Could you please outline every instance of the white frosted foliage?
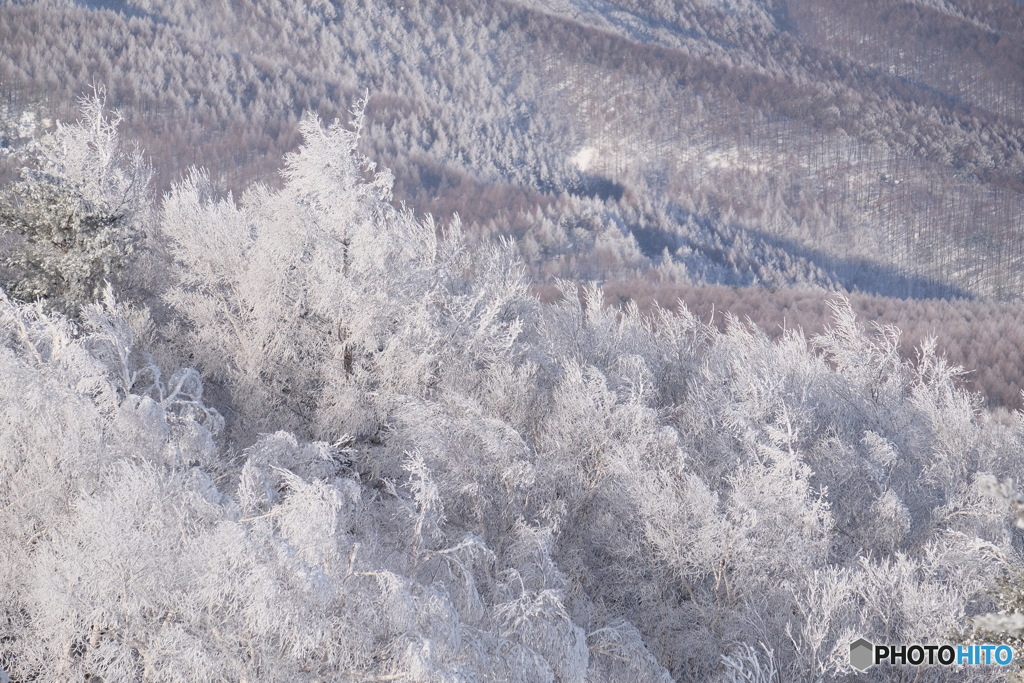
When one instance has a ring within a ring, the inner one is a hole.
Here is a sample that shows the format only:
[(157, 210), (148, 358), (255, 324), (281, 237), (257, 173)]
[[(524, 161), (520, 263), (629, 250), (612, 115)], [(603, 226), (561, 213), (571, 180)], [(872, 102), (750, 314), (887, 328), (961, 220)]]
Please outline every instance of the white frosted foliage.
[[(202, 170), (187, 177), (163, 200), (152, 230), (168, 250), (152, 310), (120, 303), (106, 284), (69, 318), (43, 302), (19, 303), (0, 293), (0, 675), (16, 680), (338, 680), (495, 681), (834, 680), (849, 675), (848, 645), (861, 636), (881, 642), (937, 642), (977, 623), (1017, 635), (1013, 573), (1021, 562), (1016, 517), (1021, 499), (1009, 477), (1022, 466), (1024, 422), (1003, 426), (988, 419), (929, 344), (914, 363), (902, 360), (895, 328), (864, 331), (844, 301), (836, 302), (833, 327), (812, 341), (790, 331), (777, 341), (733, 318), (722, 332), (681, 308), (677, 312), (606, 307), (601, 289), (561, 283), (562, 299), (542, 305), (531, 294), (509, 246), (470, 247), (455, 221), (442, 226), (389, 204), (391, 179), (357, 152), (362, 122), (358, 108), (352, 126), (304, 119), (304, 144), (287, 158), (280, 188), (254, 186), (239, 199), (220, 196)], [(959, 674), (986, 681), (996, 675), (980, 668)], [(120, 187), (116, 174), (91, 188)]]

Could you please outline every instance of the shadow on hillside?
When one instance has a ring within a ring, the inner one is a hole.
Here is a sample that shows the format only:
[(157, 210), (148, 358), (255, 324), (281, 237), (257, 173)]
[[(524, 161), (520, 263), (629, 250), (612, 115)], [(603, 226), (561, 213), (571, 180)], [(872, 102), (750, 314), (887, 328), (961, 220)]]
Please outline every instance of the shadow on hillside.
[(973, 298), (969, 292), (951, 283), (926, 276), (907, 274), (895, 267), (864, 258), (846, 258), (802, 245), (793, 240), (773, 235), (754, 229), (747, 229), (748, 234), (819, 267), (848, 290), (904, 299), (924, 299), (929, 298), (952, 299)]
[(931, 277), (904, 273), (897, 267), (862, 258), (848, 258), (809, 247), (794, 240), (736, 224), (721, 225), (713, 218), (687, 211), (675, 205), (670, 212), (679, 232), (670, 231), (655, 225), (633, 226), (629, 227), (643, 253), (656, 262), (666, 249), (672, 254), (681, 247), (690, 248), (696, 258), (705, 262), (710, 267), (700, 269), (707, 274), (719, 274), (709, 279), (709, 284), (741, 286), (765, 282), (764, 271), (783, 279), (789, 285), (806, 281), (796, 273), (822, 273), (827, 281), (816, 281), (812, 283), (824, 286), (838, 285), (846, 290), (906, 299), (940, 298), (944, 299), (973, 298), (970, 293), (955, 285)]
[(166, 19), (161, 15), (149, 12), (125, 2), (117, 0), (76, 0), (76, 4), (96, 10), (109, 10), (121, 14), (127, 19), (136, 18), (140, 18), (150, 20), (158, 24), (167, 24)]

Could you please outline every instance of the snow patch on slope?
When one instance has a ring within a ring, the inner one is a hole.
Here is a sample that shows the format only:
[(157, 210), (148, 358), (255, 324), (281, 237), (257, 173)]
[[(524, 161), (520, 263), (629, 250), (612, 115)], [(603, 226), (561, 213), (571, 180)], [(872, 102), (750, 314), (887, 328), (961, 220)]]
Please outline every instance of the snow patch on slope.
[(581, 172), (586, 172), (594, 160), (597, 154), (597, 150), (593, 147), (586, 146), (580, 149), (571, 159), (572, 164)]

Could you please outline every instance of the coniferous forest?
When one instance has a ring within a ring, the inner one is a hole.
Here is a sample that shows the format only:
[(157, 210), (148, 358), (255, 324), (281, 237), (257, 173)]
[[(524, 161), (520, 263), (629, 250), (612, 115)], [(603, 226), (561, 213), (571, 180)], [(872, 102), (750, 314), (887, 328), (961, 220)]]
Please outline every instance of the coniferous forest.
[(850, 665), (851, 642), (1009, 644), (1024, 659), (1024, 495), (1017, 490), (1024, 473), (1024, 211), (1024, 5), (1006, 0), (819, 3), (801, 0), (558, 1), (249, 2), (14, 0), (0, 4), (0, 681), (647, 681), (1006, 680), (1021, 674), (1012, 666), (877, 665), (861, 673)]

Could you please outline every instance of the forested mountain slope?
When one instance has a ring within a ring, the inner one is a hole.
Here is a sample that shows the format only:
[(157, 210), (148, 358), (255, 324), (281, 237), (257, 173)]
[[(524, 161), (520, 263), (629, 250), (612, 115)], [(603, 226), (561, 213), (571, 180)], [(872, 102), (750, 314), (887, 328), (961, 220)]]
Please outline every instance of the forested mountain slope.
[(20, 215), (6, 275), (39, 283), (37, 303), (20, 303), (0, 294), (0, 676), (29, 681), (104, 680), (714, 681), (1005, 680), (1000, 668), (879, 666), (857, 675), (849, 665), (849, 644), (860, 635), (881, 643), (1018, 641), (1019, 633), (975, 630), (970, 618), (1020, 604), (1021, 533), (1014, 525), (1012, 477), (1022, 470), (1024, 422), (994, 423), (953, 380), (954, 372), (926, 346), (915, 364), (902, 359), (893, 327), (867, 334), (841, 301), (826, 332), (811, 339), (792, 331), (776, 341), (733, 320), (721, 331), (688, 312), (604, 307), (601, 290), (565, 283), (557, 303), (540, 304), (510, 246), (467, 241), (457, 222), (435, 223), (391, 204), (392, 178), (358, 153), (359, 115), (351, 128), (302, 119), (303, 145), (285, 158), (280, 182), (230, 198), (198, 170), (181, 179), (156, 207), (135, 179), (146, 175), (93, 100), (81, 124), (60, 127), (36, 147), (35, 163), (4, 199), (4, 226)]
[(321, 3), (218, 1), (203, 4), (166, 0), (111, 4), (49, 0), (0, 6), (0, 80), (13, 114), (37, 105), (58, 119), (74, 117), (74, 99), (86, 82), (105, 84), (113, 105), (126, 110), (126, 130), (154, 156), (163, 188), (194, 163), (211, 169), (216, 184), (240, 190), (254, 177), (272, 182), (276, 158), (295, 146), (300, 113), (317, 109), (328, 121), (368, 89), (371, 96), (360, 149), (395, 171), (395, 200), (442, 217), (459, 212), (471, 236), (513, 235), (535, 281), (557, 275), (577, 280), (645, 279), (657, 265), (676, 283), (780, 286), (803, 283), (904, 297), (978, 295), (1016, 298), (1023, 288), (1022, 177), (1024, 173), (1021, 38), (1024, 4), (986, 1), (816, 3), (804, 0), (633, 2), (444, 1)]

